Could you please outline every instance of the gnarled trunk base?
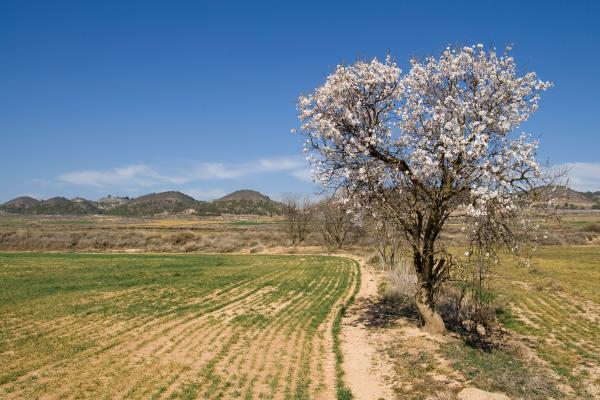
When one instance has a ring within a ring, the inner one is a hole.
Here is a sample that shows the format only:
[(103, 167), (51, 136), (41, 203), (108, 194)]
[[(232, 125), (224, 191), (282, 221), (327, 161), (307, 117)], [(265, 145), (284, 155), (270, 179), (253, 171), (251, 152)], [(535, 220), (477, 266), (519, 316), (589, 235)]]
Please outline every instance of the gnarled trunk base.
[(444, 322), (440, 314), (435, 311), (431, 300), (430, 291), (425, 287), (421, 287), (416, 294), (416, 304), (422, 319), (423, 325), (422, 330), (434, 335), (444, 335), (446, 330)]

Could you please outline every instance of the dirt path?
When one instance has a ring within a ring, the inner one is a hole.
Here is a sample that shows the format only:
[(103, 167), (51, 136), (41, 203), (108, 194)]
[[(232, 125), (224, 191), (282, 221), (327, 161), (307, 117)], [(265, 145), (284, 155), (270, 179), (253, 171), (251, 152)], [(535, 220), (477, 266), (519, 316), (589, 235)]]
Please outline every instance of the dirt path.
[(370, 332), (365, 324), (366, 318), (366, 305), (373, 302), (377, 294), (377, 288), (381, 277), (359, 257), (347, 256), (358, 261), (361, 267), (361, 284), (354, 303), (348, 310), (347, 314), (342, 320), (342, 327), (340, 339), (342, 351), (344, 356), (343, 367), (345, 374), (345, 381), (351, 390), (355, 400), (366, 400), (393, 399), (393, 393), (390, 387), (385, 381), (385, 376), (390, 376), (389, 365), (382, 363), (375, 347), (377, 340), (375, 332)]
[(347, 311), (341, 325), (340, 341), (343, 358), (344, 381), (350, 389), (355, 400), (390, 400), (395, 398), (390, 384), (386, 382), (386, 377), (392, 377), (391, 365), (378, 355), (377, 344), (384, 340), (389, 340), (385, 333), (378, 329), (370, 330), (367, 326), (369, 319), (368, 305), (376, 303), (378, 285), (383, 277), (365, 262), (364, 257), (345, 252), (331, 254), (322, 252), (320, 248), (303, 249), (293, 254), (289, 254), (289, 248), (285, 247), (264, 249), (261, 254), (288, 254), (292, 255), (311, 254), (344, 257), (358, 262), (361, 270), (361, 285), (354, 301)]

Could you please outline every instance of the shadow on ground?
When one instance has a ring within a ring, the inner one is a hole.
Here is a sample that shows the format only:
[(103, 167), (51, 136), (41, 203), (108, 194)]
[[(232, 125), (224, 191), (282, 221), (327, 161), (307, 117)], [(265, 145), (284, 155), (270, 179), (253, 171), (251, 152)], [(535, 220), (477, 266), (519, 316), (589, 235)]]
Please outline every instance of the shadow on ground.
[(351, 325), (363, 325), (369, 328), (384, 328), (393, 326), (397, 324), (399, 319), (412, 323), (419, 326), (420, 324), (420, 319), (418, 311), (415, 305), (403, 299), (392, 299), (381, 297), (373, 299), (363, 297), (357, 299), (349, 314), (355, 317)]

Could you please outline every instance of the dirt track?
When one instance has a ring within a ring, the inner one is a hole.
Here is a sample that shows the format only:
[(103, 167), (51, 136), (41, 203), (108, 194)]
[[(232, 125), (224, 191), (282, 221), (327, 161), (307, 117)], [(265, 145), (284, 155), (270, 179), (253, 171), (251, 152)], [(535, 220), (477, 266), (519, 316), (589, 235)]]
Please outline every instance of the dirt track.
[(377, 286), (380, 278), (373, 269), (367, 266), (362, 258), (352, 257), (361, 264), (361, 284), (354, 303), (348, 310), (346, 316), (342, 319), (341, 345), (344, 356), (343, 368), (345, 372), (345, 380), (356, 400), (391, 399), (393, 395), (390, 387), (385, 381), (385, 377), (390, 375), (389, 366), (378, 361), (376, 345), (378, 339), (373, 337), (376, 333), (368, 331), (365, 324), (366, 305), (372, 302), (377, 295)]

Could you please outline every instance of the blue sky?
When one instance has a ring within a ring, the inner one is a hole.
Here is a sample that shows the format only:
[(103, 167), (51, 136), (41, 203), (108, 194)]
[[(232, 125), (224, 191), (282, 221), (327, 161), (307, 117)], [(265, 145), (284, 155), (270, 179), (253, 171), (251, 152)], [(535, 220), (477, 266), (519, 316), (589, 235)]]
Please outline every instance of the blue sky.
[(26, 193), (43, 199), (57, 195), (97, 198), (107, 194), (133, 196), (159, 190), (180, 190), (199, 198), (214, 198), (236, 189), (252, 188), (274, 196), (285, 191), (314, 191), (301, 150), (302, 139), (289, 133), (297, 124), (295, 102), (298, 95), (317, 86), (337, 64), (391, 53), (405, 70), (410, 58), (436, 54), (446, 46), (482, 43), (499, 47), (514, 44), (513, 53), (521, 71), (536, 71), (542, 79), (554, 81), (556, 85), (542, 97), (541, 108), (522, 129), (541, 136), (541, 156), (554, 164), (570, 163), (573, 187), (600, 190), (600, 75), (600, 8), (595, 1), (580, 1), (368, 2), (136, 2), (48, 2), (0, 1), (0, 202)]

